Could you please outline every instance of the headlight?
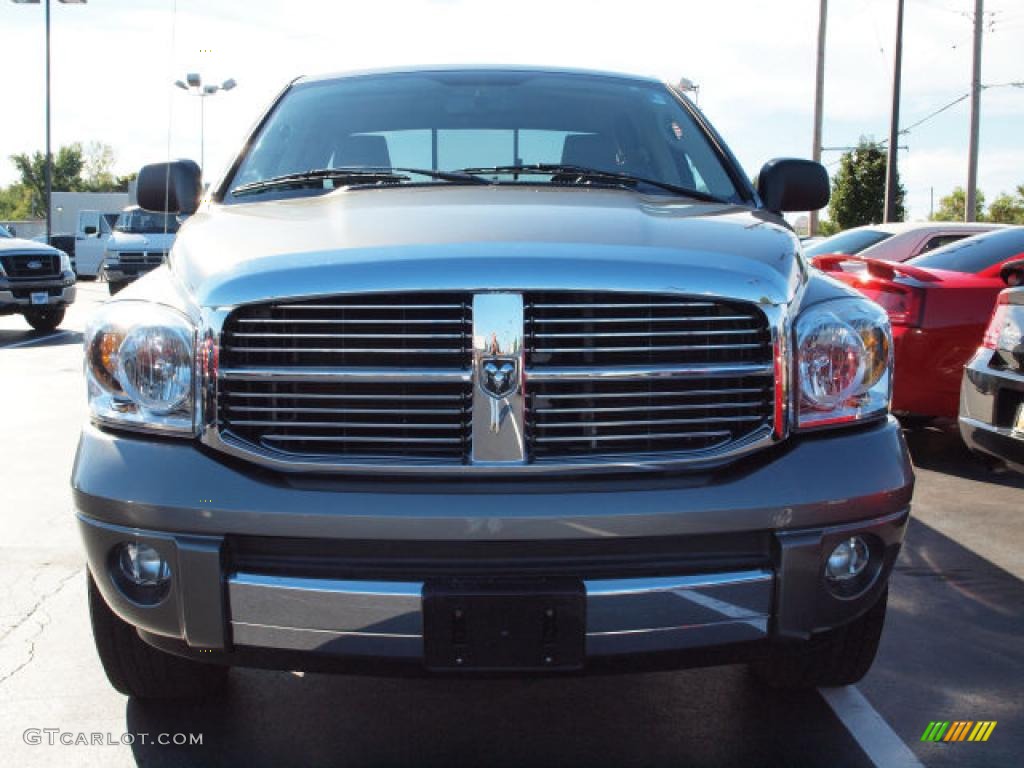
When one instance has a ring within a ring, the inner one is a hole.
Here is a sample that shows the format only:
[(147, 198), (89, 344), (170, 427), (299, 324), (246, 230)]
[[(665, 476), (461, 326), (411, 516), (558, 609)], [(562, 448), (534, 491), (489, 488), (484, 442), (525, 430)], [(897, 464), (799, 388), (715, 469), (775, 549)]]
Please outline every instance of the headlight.
[(796, 326), (796, 350), (798, 373), (798, 427), (815, 427), (853, 422), (885, 414), (890, 407), (893, 363), (891, 327), (886, 312), (874, 302), (851, 298), (828, 301), (811, 307), (799, 316)]
[(194, 434), (194, 351), (195, 329), (185, 316), (169, 308), (142, 302), (122, 301), (104, 306), (94, 317), (85, 334), (85, 365), (91, 416), (97, 423), (165, 433)]
[(72, 267), (70, 258), (68, 254), (63, 251), (59, 251), (60, 259), (60, 271), (65, 272), (72, 271)]

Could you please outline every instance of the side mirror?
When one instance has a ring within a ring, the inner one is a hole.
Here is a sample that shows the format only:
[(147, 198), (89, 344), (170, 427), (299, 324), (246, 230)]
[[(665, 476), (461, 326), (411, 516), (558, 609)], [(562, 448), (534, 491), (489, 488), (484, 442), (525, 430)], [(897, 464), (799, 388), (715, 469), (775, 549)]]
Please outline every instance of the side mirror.
[(757, 190), (766, 208), (775, 212), (794, 211), (811, 211), (821, 209), (828, 203), (830, 196), (830, 186), (827, 171), (820, 163), (800, 159), (778, 158), (769, 161), (762, 168), (757, 179)]
[(92, 236), (98, 233), (97, 227), (89, 225), (84, 227), (83, 231), (86, 236)]
[(178, 160), (168, 163), (157, 163), (144, 166), (139, 173), (137, 183), (137, 197), (139, 206), (145, 210), (188, 215), (194, 213), (198, 207), (202, 189), (201, 182), (201, 171), (197, 163), (190, 160)]
[[(1024, 285), (1024, 258), (1021, 258), (1005, 263), (1000, 270), (1000, 276), (1008, 287), (1016, 287)], [(1024, 253), (1020, 255), (1024, 257)]]
[(6, 228), (11, 236), (12, 237), (17, 237), (17, 233), (15, 228), (12, 226), (10, 226)]

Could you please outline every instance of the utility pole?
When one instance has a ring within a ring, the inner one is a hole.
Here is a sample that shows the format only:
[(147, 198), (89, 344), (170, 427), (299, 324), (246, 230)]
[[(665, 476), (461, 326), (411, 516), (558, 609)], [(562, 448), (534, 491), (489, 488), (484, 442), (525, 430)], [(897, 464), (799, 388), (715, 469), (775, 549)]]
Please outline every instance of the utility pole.
[(897, 12), (896, 39), (894, 53), (894, 64), (891, 115), (887, 160), (887, 173), (883, 222), (893, 222), (897, 220), (898, 173), (898, 157), (899, 119), (901, 80), (902, 41), (903, 35), (904, 0), (897, 0)]
[(965, 208), (965, 221), (971, 222), (976, 221), (977, 179), (981, 82), (981, 61), (983, 21), (983, 0), (975, 0), (972, 81), (971, 87), (970, 118), (969, 158)]
[(51, 148), (51, 83), (50, 18), (50, 0), (45, 1), (45, 50), (46, 62), (45, 71), (46, 93), (45, 158), (45, 195), (46, 217), (46, 243), (51, 245), (52, 237), (52, 169), (53, 162)]
[[(827, 0), (820, 0), (819, 25), (818, 29), (814, 123), (812, 150), (812, 159), (816, 162), (821, 162), (822, 142), (824, 79), (827, 8)], [(819, 223), (818, 210), (809, 212), (808, 235), (813, 236), (818, 235)]]

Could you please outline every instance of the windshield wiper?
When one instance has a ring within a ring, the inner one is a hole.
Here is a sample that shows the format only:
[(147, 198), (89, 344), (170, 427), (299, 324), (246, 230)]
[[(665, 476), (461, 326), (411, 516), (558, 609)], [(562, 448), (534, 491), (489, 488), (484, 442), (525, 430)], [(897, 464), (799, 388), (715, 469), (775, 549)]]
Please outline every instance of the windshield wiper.
[(420, 175), (453, 183), (484, 184), (492, 184), (489, 180), (461, 171), (438, 171), (425, 169), (397, 167), (373, 167), (361, 166), (317, 169), (303, 172), (287, 174), (241, 185), (231, 190), (232, 196), (241, 196), (284, 187), (301, 187), (327, 180), (342, 181), (346, 184), (372, 184), (399, 183), (410, 180), (409, 174)]
[(512, 165), (460, 169), (460, 172), (470, 174), (507, 174), (518, 175), (545, 174), (564, 177), (560, 181), (572, 183), (588, 180), (607, 181), (634, 186), (638, 184), (647, 184), (676, 194), (710, 202), (727, 203), (728, 201), (714, 195), (698, 190), (670, 183), (638, 176), (632, 174), (596, 169), (567, 164), (536, 163), (534, 164)]

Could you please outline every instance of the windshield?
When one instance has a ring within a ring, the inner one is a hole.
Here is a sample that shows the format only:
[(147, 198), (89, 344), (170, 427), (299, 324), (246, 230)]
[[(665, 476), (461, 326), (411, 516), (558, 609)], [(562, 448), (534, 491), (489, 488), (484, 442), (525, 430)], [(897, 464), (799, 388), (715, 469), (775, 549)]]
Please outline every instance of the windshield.
[(177, 232), (179, 224), (175, 214), (167, 214), (138, 210), (123, 212), (118, 218), (114, 228), (116, 232), (133, 233), (148, 233), (153, 234), (167, 232), (172, 233)]
[(805, 256), (810, 257), (834, 253), (852, 255), (859, 253), (869, 247), (889, 238), (892, 234), (884, 231), (860, 228), (843, 232), (813, 244), (804, 250)]
[(908, 265), (967, 273), (979, 273), (1014, 256), (1024, 253), (1024, 227), (1016, 227), (1012, 229), (1001, 230), (969, 238), (963, 239), (908, 261)]
[[(284, 175), (331, 168), (413, 168), (443, 171), (516, 165), (563, 164), (637, 176), (734, 201), (742, 201), (721, 157), (696, 122), (665, 86), (657, 83), (592, 75), (524, 72), (429, 72), (364, 76), (301, 83), (287, 92), (262, 128), (228, 185), (231, 189)], [(506, 171), (480, 174), (501, 182), (552, 183), (551, 173), (512, 174)], [(314, 194), (332, 186), (326, 181), (316, 189), (277, 189), (274, 194)], [(418, 183), (445, 183), (436, 179), (414, 177)], [(643, 192), (672, 194), (648, 185)]]

